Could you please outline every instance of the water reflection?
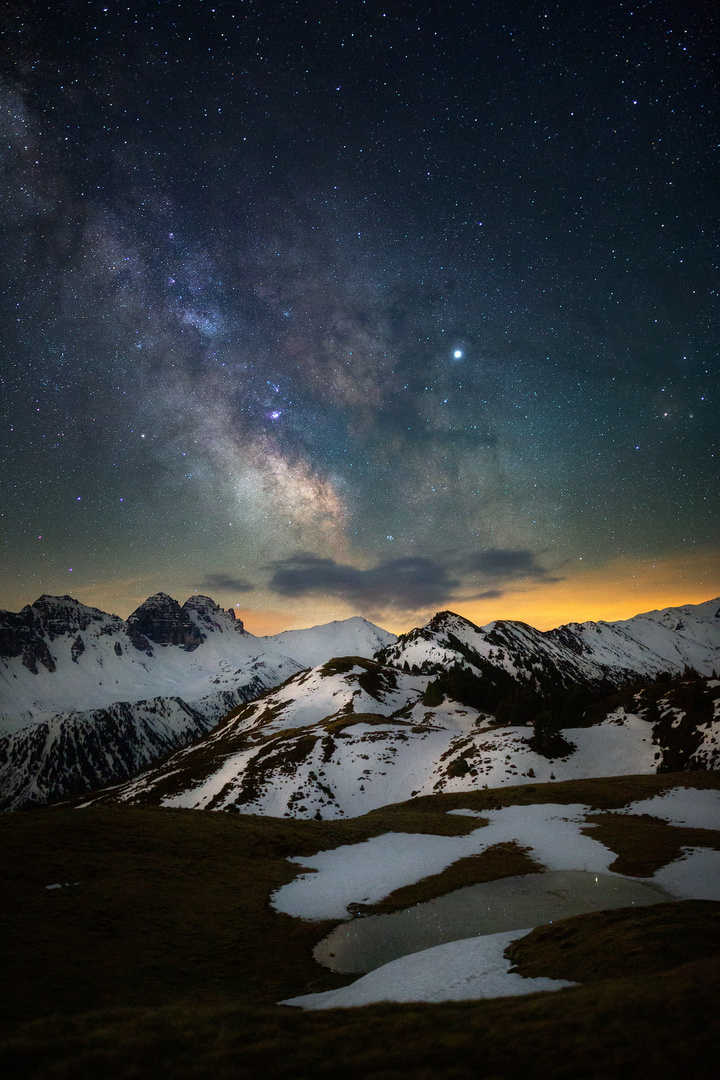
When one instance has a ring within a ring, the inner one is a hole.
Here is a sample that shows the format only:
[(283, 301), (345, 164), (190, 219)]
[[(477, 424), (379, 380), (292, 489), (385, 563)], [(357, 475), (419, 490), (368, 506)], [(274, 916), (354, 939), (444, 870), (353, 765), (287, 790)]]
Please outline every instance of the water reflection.
[(467, 887), (396, 913), (359, 918), (338, 927), (315, 947), (314, 954), (318, 962), (338, 972), (368, 972), (396, 958), (453, 940), (539, 925), (569, 916), (598, 910), (663, 902), (674, 899), (658, 886), (616, 876), (574, 871), (563, 871), (512, 877)]

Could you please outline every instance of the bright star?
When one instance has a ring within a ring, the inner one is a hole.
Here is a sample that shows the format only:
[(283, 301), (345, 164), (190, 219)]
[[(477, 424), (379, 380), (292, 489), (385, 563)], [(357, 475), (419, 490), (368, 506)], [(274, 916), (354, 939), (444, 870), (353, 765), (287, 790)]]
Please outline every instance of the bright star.
[(463, 355), (462, 351), (458, 349), (454, 351), (453, 355), (455, 359), (460, 359)]

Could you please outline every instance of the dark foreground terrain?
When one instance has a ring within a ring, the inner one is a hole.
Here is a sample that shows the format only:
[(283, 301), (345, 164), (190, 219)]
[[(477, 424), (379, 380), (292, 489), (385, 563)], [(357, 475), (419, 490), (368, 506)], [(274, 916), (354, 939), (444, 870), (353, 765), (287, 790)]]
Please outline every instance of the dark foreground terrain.
[[(720, 902), (686, 901), (575, 917), (543, 927), (513, 947), (512, 959), (521, 974), (573, 979), (581, 986), (529, 997), (431, 1005), (381, 1005), (313, 1013), (274, 1004), (283, 998), (340, 985), (351, 978), (332, 974), (312, 960), (312, 947), (334, 924), (304, 922), (273, 912), (268, 896), (299, 871), (285, 857), (350, 843), (390, 830), (458, 834), (478, 827), (478, 820), (445, 814), (458, 806), (480, 810), (521, 802), (584, 802), (607, 812), (594, 834), (619, 855), (614, 869), (644, 877), (678, 856), (682, 846), (720, 847), (719, 832), (675, 828), (654, 820), (613, 815), (611, 810), (674, 785), (720, 788), (719, 773), (688, 773), (533, 785), (419, 799), (346, 821), (296, 821), (198, 811), (113, 807), (39, 810), (0, 817), (0, 1075), (9, 1078), (272, 1078), (405, 1078), (594, 1077), (714, 1077), (717, 1071), (720, 974)], [(527, 855), (511, 844), (498, 846), (382, 903), (385, 911), (468, 883), (533, 870)]]

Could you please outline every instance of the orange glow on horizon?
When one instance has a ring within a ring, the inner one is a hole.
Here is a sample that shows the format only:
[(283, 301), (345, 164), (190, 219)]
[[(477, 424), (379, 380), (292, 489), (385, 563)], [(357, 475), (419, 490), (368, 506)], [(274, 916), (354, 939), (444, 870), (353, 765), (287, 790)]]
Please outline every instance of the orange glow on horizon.
[(286, 630), (306, 627), (308, 623), (299, 622), (294, 611), (265, 610), (246, 608), (234, 608), (236, 618), (242, 620), (246, 630), (255, 636), (271, 636)]
[[(720, 550), (706, 550), (654, 560), (619, 558), (601, 566), (587, 567), (581, 562), (566, 570), (564, 579), (553, 583), (518, 582), (497, 599), (450, 601), (437, 606), (449, 608), (480, 626), (499, 619), (524, 621), (543, 631), (570, 622), (627, 619), (642, 612), (710, 600), (720, 595)], [(238, 595), (220, 593), (213, 597), (225, 609), (231, 607), (250, 633), (259, 636), (341, 620), (363, 613), (331, 596), (305, 597), (290, 601), (269, 593), (267, 605), (263, 594), (244, 594), (243, 599), (256, 598), (257, 606), (236, 606)], [(177, 573), (153, 574), (75, 586), (71, 593), (82, 602), (126, 617), (151, 595), (164, 590), (181, 603), (195, 591), (183, 583), (183, 575)], [(365, 618), (398, 635), (425, 623), (436, 611), (422, 608), (414, 613), (364, 612)], [(47, 582), (36, 591), (61, 595), (69, 590)], [(17, 611), (25, 603), (34, 602), (35, 596), (30, 599), (18, 597)]]
[(570, 622), (623, 620), (644, 612), (675, 606), (698, 603), (712, 599), (720, 594), (720, 552), (702, 552), (687, 558), (674, 557), (663, 560), (646, 560), (617, 559), (606, 565), (569, 574), (561, 581), (544, 585), (531, 585), (524, 590), (506, 594), (501, 598), (457, 604), (453, 609), (479, 625), (498, 619), (511, 619), (526, 622), (539, 629), (546, 630)]

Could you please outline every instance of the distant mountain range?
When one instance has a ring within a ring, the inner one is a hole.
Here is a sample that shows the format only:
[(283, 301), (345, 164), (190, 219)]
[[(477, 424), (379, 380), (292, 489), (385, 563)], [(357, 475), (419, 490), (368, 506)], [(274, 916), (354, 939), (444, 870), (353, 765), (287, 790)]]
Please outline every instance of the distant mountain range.
[(544, 633), (517, 622), (497, 622), (481, 628), (448, 611), (378, 650), (374, 659), (357, 656), (338, 658), (289, 678), (282, 686), (237, 709), (205, 738), (100, 799), (106, 801), (157, 803), (166, 806), (239, 810), (276, 816), (332, 818), (357, 815), (420, 795), (531, 782), (720, 766), (720, 680), (712, 676), (720, 664), (720, 601), (649, 613), (622, 622), (574, 624)]
[(544, 633), (520, 622), (498, 621), (481, 628), (453, 612), (440, 612), (425, 626), (398, 637), (359, 617), (264, 638), (248, 634), (234, 615), (206, 597), (194, 596), (182, 605), (161, 592), (145, 601), (126, 621), (66, 598), (44, 596), (18, 613), (0, 612), (0, 723), (7, 733), (0, 741), (0, 806), (9, 809), (55, 801), (114, 784), (102, 799), (218, 809), (234, 808), (279, 816), (352, 816), (421, 794), (543, 780), (720, 766), (720, 610), (720, 600), (647, 613), (619, 622), (570, 624)]
[(126, 621), (66, 597), (43, 596), (17, 613), (0, 612), (0, 807), (11, 808), (44, 803), (130, 777), (148, 764), (206, 733), (237, 705), (250, 700), (310, 665), (326, 661), (338, 650), (368, 656), (397, 638), (360, 617), (269, 637), (256, 637), (245, 631), (241, 622), (206, 596), (193, 596), (182, 605), (160, 592), (141, 605)]

